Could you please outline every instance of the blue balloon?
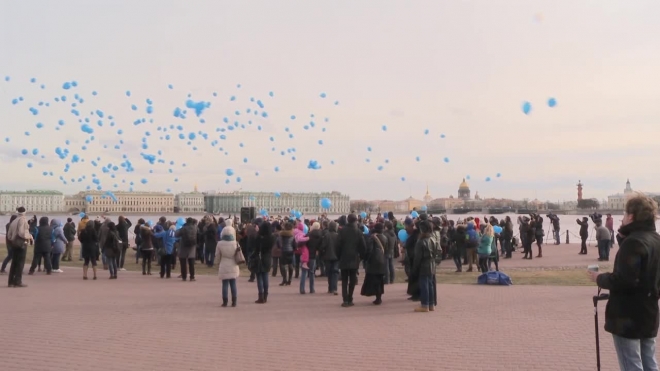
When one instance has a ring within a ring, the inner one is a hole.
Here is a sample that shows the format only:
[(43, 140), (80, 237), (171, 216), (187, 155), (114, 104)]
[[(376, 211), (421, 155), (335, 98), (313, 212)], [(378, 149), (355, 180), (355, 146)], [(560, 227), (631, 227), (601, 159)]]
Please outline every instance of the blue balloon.
[(525, 101), (522, 105), (522, 109), (523, 113), (527, 115), (531, 112), (532, 106), (530, 102)]
[(227, 177), (228, 176), (233, 176), (234, 172), (232, 169), (226, 169), (225, 173)]
[(323, 198), (321, 201), (321, 207), (325, 209), (330, 209), (332, 205), (332, 204), (331, 200), (327, 198)]
[(326, 92), (325, 94), (324, 92), (320, 94), (321, 99), (322, 98), (326, 98), (327, 94), (326, 96)]
[(421, 208), (421, 211), (427, 211), (428, 207), (425, 205), (424, 204)]
[(502, 232), (502, 228), (499, 226), (497, 225), (493, 227), (494, 231), (494, 232), (498, 234)]
[(268, 213), (266, 209), (261, 209), (260, 211), (260, 215), (266, 217), (268, 216)]
[(382, 131), (387, 131), (387, 126), (386, 125), (382, 125)]
[(412, 211), (410, 215), (413, 218), (417, 218), (419, 217), (419, 213), (416, 211)]
[(82, 220), (83, 216), (84, 218), (86, 214), (84, 212), (80, 212), (79, 215), (79, 216)]
[(498, 177), (501, 177), (501, 173), (497, 173), (496, 176), (496, 177), (500, 178)]
[(304, 234), (308, 234), (309, 231), (309, 227), (305, 224), (303, 224), (303, 232)]
[(152, 220), (148, 220), (150, 221), (147, 221), (147, 225), (151, 226), (150, 227), (154, 225), (154, 224)]
[(556, 106), (557, 104), (557, 102), (555, 98), (549, 98), (547, 103), (550, 108), (552, 108)]
[(369, 233), (369, 231), (366, 225), (363, 225), (363, 233), (364, 235), (368, 235)]
[(409, 237), (407, 231), (404, 229), (403, 229), (398, 232), (398, 237), (401, 242), (401, 243), (405, 243)]
[(488, 182), (492, 181), (491, 180), (491, 178), (490, 177), (486, 177), (485, 181)]
[(89, 195), (85, 197), (86, 202), (91, 203), (93, 201), (93, 197), (90, 195)]
[(363, 212), (360, 213), (361, 218), (364, 219), (367, 217), (367, 213), (363, 211)]
[(280, 198), (281, 196), (280, 192), (275, 192), (274, 195), (276, 198)]

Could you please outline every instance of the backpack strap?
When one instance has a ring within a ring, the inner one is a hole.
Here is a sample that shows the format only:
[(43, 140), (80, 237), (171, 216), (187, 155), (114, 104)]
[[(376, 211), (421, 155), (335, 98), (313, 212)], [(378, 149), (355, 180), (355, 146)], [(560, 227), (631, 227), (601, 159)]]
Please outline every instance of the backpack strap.
[(377, 236), (378, 235), (373, 235), (372, 238), (376, 241), (378, 246), (381, 250), (383, 252), (384, 252), (384, 248), (381, 242)]

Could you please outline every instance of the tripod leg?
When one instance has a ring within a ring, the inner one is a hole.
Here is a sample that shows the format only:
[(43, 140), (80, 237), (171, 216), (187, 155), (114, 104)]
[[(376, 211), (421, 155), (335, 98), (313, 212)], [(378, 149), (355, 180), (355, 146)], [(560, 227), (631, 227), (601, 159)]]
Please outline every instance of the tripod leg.
[(597, 308), (595, 304), (594, 308), (595, 328), (596, 344), (597, 366), (597, 370), (600, 371), (601, 367), (600, 360), (600, 356), (599, 337), (598, 316)]

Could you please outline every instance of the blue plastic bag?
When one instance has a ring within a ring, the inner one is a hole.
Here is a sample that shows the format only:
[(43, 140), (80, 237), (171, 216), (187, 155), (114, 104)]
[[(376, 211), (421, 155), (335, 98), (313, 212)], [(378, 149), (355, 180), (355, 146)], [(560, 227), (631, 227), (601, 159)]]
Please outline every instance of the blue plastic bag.
[(490, 271), (480, 275), (477, 280), (477, 284), (496, 285), (506, 285), (504, 286), (512, 285), (512, 282), (509, 276), (501, 272), (495, 271)]

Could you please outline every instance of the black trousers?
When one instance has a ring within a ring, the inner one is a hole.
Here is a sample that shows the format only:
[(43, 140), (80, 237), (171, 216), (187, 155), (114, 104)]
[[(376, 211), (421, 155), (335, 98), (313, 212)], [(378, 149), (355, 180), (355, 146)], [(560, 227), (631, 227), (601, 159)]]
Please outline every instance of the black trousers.
[(30, 269), (30, 272), (34, 272), (37, 267), (39, 261), (43, 258), (44, 262), (44, 267), (47, 273), (51, 273), (52, 271), (52, 265), (51, 256), (50, 252), (47, 252), (35, 251)]
[[(188, 268), (189, 268), (190, 274), (190, 280), (194, 279), (195, 273), (195, 259), (193, 258), (188, 259), (182, 258), (180, 258), (181, 275), (183, 280), (187, 279), (188, 272)], [(186, 262), (188, 263), (186, 266)]]
[(124, 267), (126, 253), (128, 248), (128, 242), (123, 241), (122, 246), (122, 252), (120, 257), (119, 258), (118, 266), (120, 269)]
[(349, 270), (345, 269), (341, 269), (342, 285), (342, 293), (343, 301), (347, 303), (353, 302), (353, 295), (355, 287), (357, 283), (357, 269), (351, 269)]
[(8, 281), (8, 286), (21, 285), (22, 283), (22, 273), (25, 262), (26, 254), (26, 249), (20, 248), (12, 248), (12, 260), (10, 266)]
[(146, 272), (150, 273), (151, 269), (151, 259), (153, 251), (154, 250), (143, 250), (141, 251), (143, 260), (142, 263), (142, 269), (143, 273), (147, 273)]
[(169, 255), (165, 255), (161, 257), (160, 273), (160, 277), (165, 277), (170, 278), (171, 274), (172, 265), (173, 257), (170, 253)]
[(487, 257), (479, 257), (479, 266), (482, 273), (485, 273), (489, 271), (488, 269), (488, 265), (487, 263), (489, 258)]
[(580, 253), (587, 254), (587, 247), (586, 240), (587, 242), (587, 237), (582, 237), (581, 240), (581, 249)]

